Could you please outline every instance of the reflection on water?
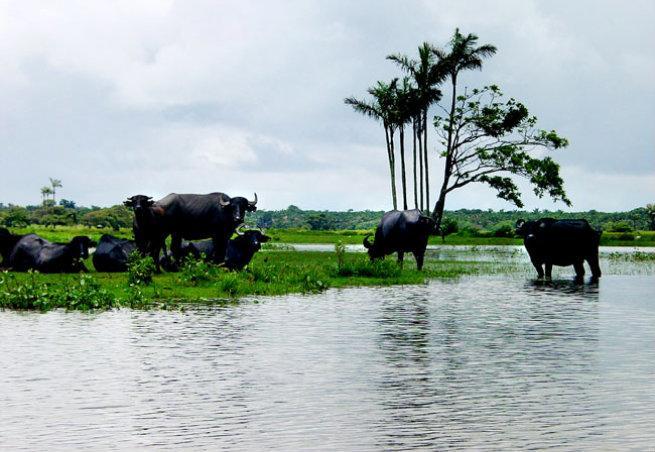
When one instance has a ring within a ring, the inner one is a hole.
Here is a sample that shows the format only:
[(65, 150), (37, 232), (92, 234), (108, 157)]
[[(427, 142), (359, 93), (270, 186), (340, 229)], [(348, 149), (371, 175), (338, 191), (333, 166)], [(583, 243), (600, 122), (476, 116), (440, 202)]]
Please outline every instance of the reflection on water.
[(127, 310), (95, 314), (53, 312), (46, 314), (0, 312), (0, 404), (0, 448), (15, 450), (66, 449), (202, 448), (306, 450), (398, 450), (414, 448), (511, 449), (562, 446), (569, 449), (649, 448), (655, 443), (655, 379), (655, 303), (651, 300), (655, 282), (651, 276), (608, 276), (597, 285), (576, 285), (567, 279), (542, 284), (526, 278), (478, 277), (406, 287), (332, 290), (322, 295), (268, 298), (227, 307), (198, 306), (183, 312), (140, 312)]

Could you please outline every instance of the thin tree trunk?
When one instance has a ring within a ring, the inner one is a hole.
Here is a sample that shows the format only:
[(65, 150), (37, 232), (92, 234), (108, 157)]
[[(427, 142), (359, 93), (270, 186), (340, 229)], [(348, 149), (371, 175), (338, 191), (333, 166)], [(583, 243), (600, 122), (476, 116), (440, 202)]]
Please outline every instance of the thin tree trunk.
[(416, 122), (415, 117), (412, 122), (413, 134), (413, 179), (414, 201), (414, 205), (415, 209), (418, 209), (418, 199), (417, 178), (417, 155), (416, 136), (417, 132), (416, 127)]
[(420, 207), (420, 211), (423, 212), (425, 207), (424, 200), (424, 182), (423, 155), (422, 134), (423, 132), (421, 115), (419, 114), (416, 119), (418, 128), (417, 132), (418, 144), (419, 171)]
[(389, 129), (386, 125), (384, 125), (385, 133), (385, 137), (387, 149), (390, 172), (391, 189), (392, 197), (392, 202), (395, 210), (396, 208), (395, 182), (394, 177), (394, 167), (392, 146), (391, 143)]
[(392, 189), (393, 209), (397, 211), (397, 194), (396, 187), (395, 182), (396, 184), (395, 169), (395, 153), (394, 132), (392, 126), (389, 129), (390, 141), (389, 139), (390, 145), (391, 167), (391, 179)]
[(403, 200), (403, 210), (408, 210), (407, 199), (406, 174), (405, 161), (404, 136), (404, 125), (401, 124), (399, 131), (400, 148), (401, 162), (401, 177)]
[(454, 120), (456, 101), (456, 76), (452, 76), (452, 83), (453, 89), (452, 96), (451, 109), (449, 117), (449, 124), (447, 148), (447, 152), (444, 173), (444, 178), (439, 198), (432, 213), (432, 217), (436, 223), (437, 228), (439, 227), (442, 219), (445, 205), (445, 201), (449, 179), (452, 173), (452, 156)]
[(428, 155), (427, 132), (428, 128), (427, 121), (427, 106), (424, 110), (423, 115), (424, 128), (423, 130), (424, 136), (423, 134), (424, 143), (423, 147), (424, 155), (425, 180), (426, 202), (426, 210), (430, 211), (429, 210), (430, 206), (430, 195), (429, 174)]

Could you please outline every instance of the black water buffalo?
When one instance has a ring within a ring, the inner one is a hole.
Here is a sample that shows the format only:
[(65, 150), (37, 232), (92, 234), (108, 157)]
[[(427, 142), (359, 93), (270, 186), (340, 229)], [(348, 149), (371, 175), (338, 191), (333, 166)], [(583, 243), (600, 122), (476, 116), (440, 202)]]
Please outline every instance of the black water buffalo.
[[(268, 242), (271, 238), (258, 230), (247, 230), (243, 232), (241, 227), (236, 230), (237, 237), (228, 241), (224, 262), (221, 265), (231, 270), (240, 270), (249, 264), (255, 253), (261, 249), (261, 243)], [(181, 245), (180, 252), (182, 259), (190, 257), (207, 261), (213, 261), (214, 247), (212, 240), (204, 240), (191, 242), (183, 241)], [(177, 266), (166, 257), (161, 257), (161, 266), (168, 271), (173, 271), (177, 270)]]
[(543, 265), (545, 265), (545, 275), (547, 279), (551, 279), (552, 265), (563, 266), (573, 265), (576, 273), (576, 281), (582, 281), (585, 272), (583, 262), (587, 261), (591, 269), (593, 280), (597, 280), (601, 275), (598, 251), (601, 232), (593, 229), (586, 220), (558, 220), (551, 218), (544, 218), (534, 221), (517, 220), (516, 225), (516, 233), (524, 238), (524, 244), (540, 279), (544, 277)]
[(29, 234), (22, 237), (15, 245), (9, 259), (9, 266), (15, 271), (37, 270), (43, 273), (74, 273), (87, 270), (82, 261), (89, 257), (88, 248), (94, 244), (87, 236), (76, 236), (67, 244), (49, 242), (35, 234)]
[(238, 237), (229, 240), (226, 253), (225, 263), (225, 267), (231, 270), (240, 270), (249, 264), (255, 253), (261, 249), (261, 243), (269, 242), (271, 238), (258, 230), (248, 230), (242, 233), (237, 230)]
[(0, 228), (0, 268), (9, 267), (9, 259), (12, 252), (14, 248), (17, 243), (23, 236), (10, 233), (8, 229), (4, 228)]
[(154, 206), (154, 202), (151, 197), (143, 195), (134, 195), (126, 200), (123, 204), (128, 207), (132, 208), (134, 213), (133, 224), (133, 232), (136, 245), (142, 256), (150, 255), (158, 266), (159, 260), (159, 254), (161, 249), (165, 249), (165, 235), (162, 229), (161, 218), (163, 211), (159, 208)]
[(129, 255), (138, 248), (133, 240), (120, 239), (110, 235), (104, 234), (101, 238), (92, 257), (92, 262), (97, 272), (123, 272), (127, 271)]
[(158, 226), (164, 239), (169, 233), (172, 239), (171, 244), (171, 250), (176, 260), (180, 260), (182, 240), (197, 240), (211, 238), (213, 243), (213, 252), (211, 258), (216, 263), (224, 262), (228, 240), (235, 230), (244, 220), (246, 213), (256, 211), (257, 195), (254, 200), (250, 201), (243, 197), (230, 197), (223, 193), (211, 193), (206, 195), (188, 194), (171, 194), (154, 203), (152, 207), (155, 211)]
[(418, 209), (402, 211), (393, 210), (385, 213), (377, 227), (373, 244), (369, 240), (369, 236), (365, 236), (363, 244), (367, 249), (371, 260), (377, 259), (396, 252), (398, 253), (398, 262), (402, 265), (405, 252), (413, 252), (417, 263), (417, 267), (420, 271), (423, 266), (424, 256), (429, 236), (436, 233), (435, 222), (430, 218), (421, 214)]

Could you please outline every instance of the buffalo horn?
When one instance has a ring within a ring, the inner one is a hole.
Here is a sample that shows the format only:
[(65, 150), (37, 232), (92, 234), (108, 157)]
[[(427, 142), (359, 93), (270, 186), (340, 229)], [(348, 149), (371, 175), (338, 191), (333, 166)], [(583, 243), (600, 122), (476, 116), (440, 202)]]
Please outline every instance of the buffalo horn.
[(246, 225), (242, 223), (236, 228), (235, 233), (240, 236), (244, 235), (242, 229), (246, 227)]
[(222, 197), (221, 197), (219, 201), (219, 203), (222, 207), (226, 207), (230, 205), (230, 201), (228, 196), (228, 201), (224, 201)]
[(520, 219), (516, 221), (516, 228), (519, 228), (525, 224), (525, 220), (521, 219)]
[(254, 201), (248, 201), (249, 203), (249, 205), (254, 206), (256, 205), (258, 200), (257, 195), (258, 194), (254, 193)]

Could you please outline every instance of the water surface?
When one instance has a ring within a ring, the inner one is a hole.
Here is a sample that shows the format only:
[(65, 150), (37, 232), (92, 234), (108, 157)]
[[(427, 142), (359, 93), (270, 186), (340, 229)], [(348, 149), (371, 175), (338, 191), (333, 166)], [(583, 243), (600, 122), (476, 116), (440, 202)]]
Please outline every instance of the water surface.
[(13, 450), (132, 449), (150, 446), (158, 450), (200, 449), (269, 450), (398, 450), (416, 448), (505, 449), (559, 447), (566, 449), (646, 449), (655, 444), (655, 306), (655, 278), (649, 276), (606, 275), (598, 285), (575, 286), (566, 278), (544, 285), (524, 276), (473, 277), (418, 286), (332, 290), (320, 295), (275, 297), (247, 300), (235, 306), (193, 306), (185, 312), (119, 311), (91, 314), (52, 312), (46, 314), (0, 311), (0, 448)]

